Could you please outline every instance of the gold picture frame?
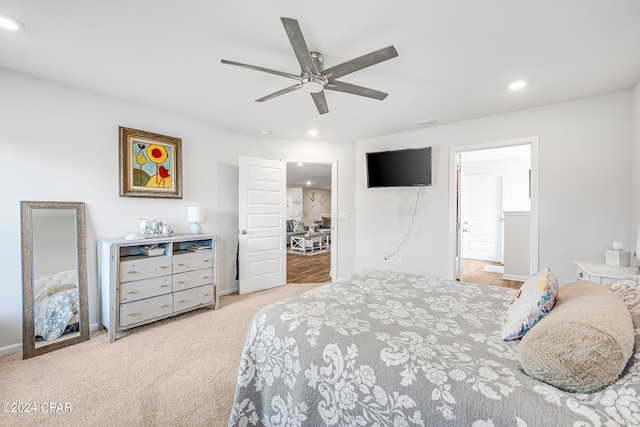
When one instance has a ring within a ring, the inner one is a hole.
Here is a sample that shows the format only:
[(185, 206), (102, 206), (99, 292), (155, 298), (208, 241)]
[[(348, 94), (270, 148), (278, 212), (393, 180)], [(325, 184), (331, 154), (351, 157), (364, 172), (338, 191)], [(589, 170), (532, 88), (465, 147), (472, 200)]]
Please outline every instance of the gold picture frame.
[(120, 152), (120, 197), (178, 198), (182, 199), (182, 188), (181, 139), (120, 126), (119, 130)]

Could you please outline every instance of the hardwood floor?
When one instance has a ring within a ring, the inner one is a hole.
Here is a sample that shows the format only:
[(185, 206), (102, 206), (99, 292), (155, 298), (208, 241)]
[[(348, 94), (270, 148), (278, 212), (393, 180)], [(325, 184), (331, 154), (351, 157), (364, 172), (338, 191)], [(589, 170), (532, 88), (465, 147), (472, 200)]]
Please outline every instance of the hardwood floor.
[(519, 281), (507, 280), (502, 279), (502, 275), (498, 273), (493, 273), (482, 271), (486, 265), (502, 265), (498, 263), (471, 259), (465, 259), (463, 266), (463, 274), (460, 281), (483, 284), (487, 284), (518, 289), (520, 288), (523, 282)]
[(329, 274), (330, 268), (330, 252), (326, 252), (310, 256), (306, 255), (287, 253), (287, 283), (326, 283), (331, 282), (331, 278)]
[[(287, 283), (327, 283), (331, 282), (331, 278), (329, 274), (330, 268), (330, 251), (312, 256), (287, 253)], [(488, 262), (479, 260), (465, 259), (463, 269), (462, 281), (483, 284), (488, 284), (518, 289), (523, 283), (519, 281), (503, 280), (501, 274), (497, 273), (491, 273), (483, 271), (485, 265), (501, 265), (498, 263)]]

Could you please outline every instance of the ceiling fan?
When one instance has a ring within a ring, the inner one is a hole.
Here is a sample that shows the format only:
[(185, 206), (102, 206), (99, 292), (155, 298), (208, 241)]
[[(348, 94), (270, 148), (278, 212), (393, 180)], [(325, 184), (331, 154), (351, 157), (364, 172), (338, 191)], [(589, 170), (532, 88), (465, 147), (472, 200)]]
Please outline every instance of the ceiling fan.
[(288, 18), (281, 18), (286, 32), (301, 68), (300, 74), (293, 74), (222, 59), (221, 63), (233, 65), (273, 74), (293, 79), (298, 82), (294, 85), (257, 99), (256, 102), (262, 102), (304, 87), (310, 93), (320, 114), (324, 114), (329, 111), (323, 89), (348, 93), (380, 100), (385, 99), (388, 94), (383, 92), (339, 81), (335, 79), (398, 56), (396, 49), (392, 46), (381, 49), (324, 70), (321, 68), (322, 56), (319, 52), (309, 51), (297, 20)]

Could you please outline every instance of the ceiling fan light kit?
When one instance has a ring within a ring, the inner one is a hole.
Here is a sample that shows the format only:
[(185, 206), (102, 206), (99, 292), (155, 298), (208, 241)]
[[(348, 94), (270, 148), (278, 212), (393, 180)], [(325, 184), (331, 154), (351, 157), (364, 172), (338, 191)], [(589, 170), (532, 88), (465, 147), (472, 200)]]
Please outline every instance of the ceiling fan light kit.
[(346, 75), (398, 56), (396, 49), (392, 46), (387, 47), (324, 70), (321, 69), (322, 53), (309, 51), (298, 23), (295, 19), (287, 18), (281, 18), (282, 22), (295, 54), (302, 70), (299, 75), (283, 72), (222, 59), (221, 63), (238, 66), (297, 80), (297, 84), (270, 94), (256, 100), (256, 102), (263, 102), (276, 97), (302, 88), (311, 95), (320, 115), (329, 112), (324, 93), (325, 89), (381, 100), (385, 99), (388, 94), (383, 92), (335, 80)]
[(328, 80), (322, 76), (303, 75), (301, 81), (302, 87), (309, 93), (317, 93), (323, 90), (328, 82)]

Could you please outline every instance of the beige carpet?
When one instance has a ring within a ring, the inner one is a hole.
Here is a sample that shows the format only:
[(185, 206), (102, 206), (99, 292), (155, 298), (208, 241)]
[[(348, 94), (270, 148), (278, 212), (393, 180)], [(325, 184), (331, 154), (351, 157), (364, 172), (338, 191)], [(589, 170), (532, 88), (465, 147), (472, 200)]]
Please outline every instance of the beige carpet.
[[(108, 344), (105, 330), (93, 332), (90, 341), (25, 360), (17, 353), (0, 358), (0, 405), (9, 402), (36, 404), (36, 413), (6, 413), (0, 409), (0, 426), (60, 425), (111, 426), (224, 426), (228, 423), (242, 348), (249, 323), (259, 309), (278, 300), (304, 292), (322, 284), (290, 284), (285, 286), (244, 296), (235, 294), (222, 297), (220, 310), (204, 309), (122, 333), (116, 342)], [(55, 412), (56, 406), (51, 409), (50, 402), (59, 403), (60, 411), (70, 407), (71, 412)]]

